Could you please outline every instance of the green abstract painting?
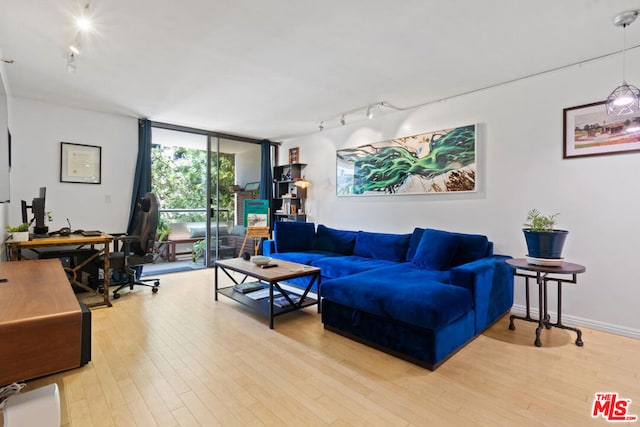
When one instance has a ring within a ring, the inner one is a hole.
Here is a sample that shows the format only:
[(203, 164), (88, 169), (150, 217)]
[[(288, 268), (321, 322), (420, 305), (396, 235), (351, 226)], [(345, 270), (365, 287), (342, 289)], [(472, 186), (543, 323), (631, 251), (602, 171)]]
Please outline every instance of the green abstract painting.
[(476, 190), (476, 124), (395, 139), (337, 151), (337, 196), (344, 196), (396, 194), (421, 194), (459, 192), (470, 192)]

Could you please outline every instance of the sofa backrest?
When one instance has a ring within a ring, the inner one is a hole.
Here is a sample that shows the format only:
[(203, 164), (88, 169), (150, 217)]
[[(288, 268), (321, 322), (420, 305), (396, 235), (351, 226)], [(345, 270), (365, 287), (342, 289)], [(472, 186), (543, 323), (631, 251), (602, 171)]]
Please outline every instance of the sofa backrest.
[(299, 252), (313, 250), (315, 242), (315, 227), (314, 223), (286, 221), (275, 221), (274, 226), (274, 234), (275, 248), (276, 252)]
[(353, 255), (356, 239), (358, 232), (356, 231), (339, 230), (327, 227), (321, 224), (317, 227), (315, 244), (314, 249), (320, 251), (336, 253), (346, 255)]
[(376, 259), (400, 262), (405, 260), (411, 236), (410, 234), (393, 234), (359, 231), (356, 237), (354, 251), (354, 255)]
[(459, 233), (430, 229), (424, 229), (416, 228), (410, 240), (410, 244), (407, 253), (407, 261), (411, 261), (421, 268), (444, 270), (489, 256), (493, 255), (493, 244), (483, 235)]

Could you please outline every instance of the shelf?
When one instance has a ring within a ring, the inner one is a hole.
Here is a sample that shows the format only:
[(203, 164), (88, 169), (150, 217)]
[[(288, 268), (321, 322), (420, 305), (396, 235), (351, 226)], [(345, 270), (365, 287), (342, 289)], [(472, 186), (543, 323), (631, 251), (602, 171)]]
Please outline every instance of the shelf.
[[(283, 213), (292, 211), (294, 205), (296, 212), (302, 208), (306, 194), (306, 188), (296, 187), (296, 183), (300, 181), (304, 177), (303, 170), (307, 165), (302, 163), (291, 163), (293, 164), (275, 166), (273, 169), (274, 182), (273, 203), (273, 210), (281, 210), (282, 212), (275, 212), (273, 217), (282, 220), (299, 221), (306, 222), (306, 215), (301, 215), (293, 213)], [(295, 197), (282, 197), (287, 194), (291, 194)]]
[[(222, 294), (237, 302), (249, 307), (259, 313), (268, 316), (269, 312), (269, 297), (257, 300), (247, 297), (246, 295), (236, 291), (231, 287), (226, 287), (224, 288), (219, 288), (218, 293)], [(292, 306), (279, 307), (275, 305), (273, 307), (273, 315), (275, 316), (286, 313), (317, 304), (317, 300), (308, 296), (304, 300), (300, 307)], [(294, 294), (294, 292), (290, 292), (290, 294)]]

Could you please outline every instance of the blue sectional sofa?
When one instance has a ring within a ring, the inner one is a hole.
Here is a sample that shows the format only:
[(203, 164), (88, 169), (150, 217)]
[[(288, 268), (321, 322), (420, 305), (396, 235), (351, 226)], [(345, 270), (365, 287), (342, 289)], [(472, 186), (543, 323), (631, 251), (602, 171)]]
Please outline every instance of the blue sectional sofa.
[[(263, 243), (263, 253), (274, 258), (321, 267), (320, 293), (322, 297), (322, 319), (325, 328), (431, 369), (435, 368), (507, 312), (513, 304), (513, 276), (511, 268), (504, 262), (508, 257), (493, 254), (493, 245), (486, 236), (450, 232), (441, 230), (417, 228), (410, 234), (394, 234), (332, 229), (325, 226), (299, 222), (275, 222), (274, 239)], [(292, 285), (304, 285), (293, 281)]]

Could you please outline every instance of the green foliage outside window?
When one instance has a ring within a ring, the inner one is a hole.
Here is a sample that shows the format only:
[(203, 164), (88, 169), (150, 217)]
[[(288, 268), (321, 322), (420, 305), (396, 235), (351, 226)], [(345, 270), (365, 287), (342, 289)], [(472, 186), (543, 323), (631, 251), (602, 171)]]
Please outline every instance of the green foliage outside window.
[[(161, 202), (163, 209), (203, 209), (207, 208), (206, 179), (206, 150), (202, 150), (180, 147), (154, 146), (151, 151), (152, 165), (152, 188)], [(228, 209), (229, 219), (233, 219), (234, 205), (234, 196), (228, 190), (235, 182), (235, 154), (218, 153), (218, 168), (212, 168), (212, 187), (215, 200), (216, 182), (219, 178), (219, 186), (218, 197), (220, 209)], [(172, 213), (163, 215), (170, 223), (181, 222), (201, 222), (206, 220), (206, 213), (202, 212)], [(223, 221), (227, 220), (227, 216), (219, 218)]]

